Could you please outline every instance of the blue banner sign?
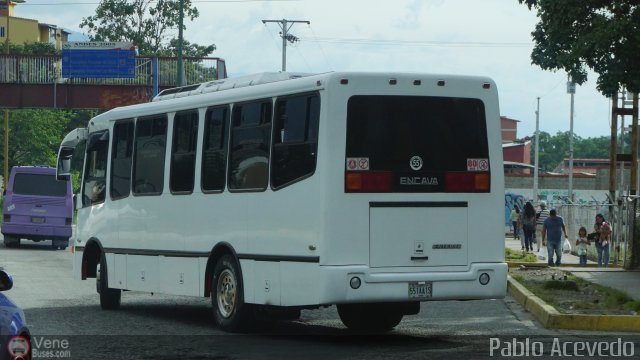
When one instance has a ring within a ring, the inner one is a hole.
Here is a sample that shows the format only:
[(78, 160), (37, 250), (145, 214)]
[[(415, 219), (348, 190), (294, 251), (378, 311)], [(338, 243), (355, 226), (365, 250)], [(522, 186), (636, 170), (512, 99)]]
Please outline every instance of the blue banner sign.
[(62, 55), (62, 78), (131, 78), (135, 77), (135, 60), (136, 52), (133, 43), (119, 42), (69, 42), (63, 44)]

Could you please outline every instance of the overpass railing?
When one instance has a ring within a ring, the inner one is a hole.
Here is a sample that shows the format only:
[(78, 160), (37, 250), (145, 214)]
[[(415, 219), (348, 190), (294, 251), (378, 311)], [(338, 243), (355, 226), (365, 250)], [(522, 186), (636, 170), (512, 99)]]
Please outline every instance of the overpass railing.
[[(153, 72), (152, 57), (136, 56), (135, 74), (134, 78), (61, 78), (61, 56), (57, 55), (0, 55), (0, 83), (44, 84), (63, 83), (90, 85), (152, 85)], [(226, 69), (224, 60), (215, 57), (199, 58), (192, 58), (184, 57), (183, 62), (183, 77), (187, 85), (200, 83), (226, 77)], [(158, 57), (158, 82), (160, 87), (172, 87), (177, 86), (177, 58), (165, 57)]]

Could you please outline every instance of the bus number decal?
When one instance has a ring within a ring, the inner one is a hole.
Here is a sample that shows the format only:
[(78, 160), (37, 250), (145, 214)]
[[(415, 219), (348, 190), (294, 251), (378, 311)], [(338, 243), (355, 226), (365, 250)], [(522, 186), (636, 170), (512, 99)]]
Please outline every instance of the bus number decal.
[(346, 161), (347, 170), (352, 171), (368, 171), (369, 169), (369, 158), (365, 157), (361, 157), (363, 158), (347, 158)]
[(467, 171), (488, 171), (489, 168), (488, 159), (484, 158), (482, 159), (467, 159)]

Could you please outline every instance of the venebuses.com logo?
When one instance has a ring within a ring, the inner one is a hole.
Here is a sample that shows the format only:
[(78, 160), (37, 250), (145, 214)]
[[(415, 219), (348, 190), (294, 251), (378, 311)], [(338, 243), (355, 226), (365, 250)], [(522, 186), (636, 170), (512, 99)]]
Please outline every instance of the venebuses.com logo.
[(24, 359), (28, 358), (29, 352), (30, 354), (31, 347), (29, 339), (23, 336), (15, 336), (10, 339), (7, 343), (7, 350), (10, 358), (18, 360), (20, 359)]
[(7, 348), (10, 359), (20, 360), (25, 359), (52, 359), (71, 358), (70, 343), (69, 339), (53, 339), (40, 336), (35, 336), (30, 339), (24, 336), (14, 336), (8, 340), (6, 348)]

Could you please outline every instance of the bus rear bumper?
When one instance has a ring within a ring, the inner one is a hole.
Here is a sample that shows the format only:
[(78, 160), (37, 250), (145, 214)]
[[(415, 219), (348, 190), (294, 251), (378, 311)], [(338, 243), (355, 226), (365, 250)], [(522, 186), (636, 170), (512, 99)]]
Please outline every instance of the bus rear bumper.
[[(508, 268), (506, 263), (474, 263), (465, 271), (437, 271), (399, 272), (403, 269), (372, 269), (365, 266), (323, 266), (324, 282), (321, 293), (321, 303), (327, 304), (369, 302), (396, 302), (419, 301), (451, 300), (495, 299), (504, 298), (506, 294)], [(424, 295), (416, 296), (414, 292), (416, 288), (429, 289)], [(489, 280), (484, 286), (479, 280), (484, 273), (483, 280)], [(352, 284), (360, 284), (359, 288), (353, 288)]]
[(2, 224), (1, 231), (3, 235), (15, 236), (26, 239), (37, 240), (41, 240), (55, 238), (70, 238), (72, 234), (71, 226), (44, 226), (40, 225), (36, 226), (32, 225), (16, 224), (5, 224)]

